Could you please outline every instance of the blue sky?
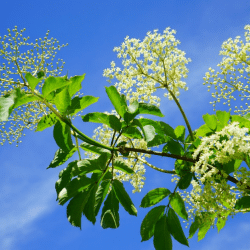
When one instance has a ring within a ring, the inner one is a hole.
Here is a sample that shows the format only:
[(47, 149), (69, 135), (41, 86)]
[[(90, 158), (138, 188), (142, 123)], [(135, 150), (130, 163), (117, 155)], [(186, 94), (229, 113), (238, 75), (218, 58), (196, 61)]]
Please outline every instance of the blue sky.
[[(218, 55), (222, 42), (229, 38), (244, 34), (244, 26), (250, 23), (250, 2), (246, 0), (225, 0), (207, 1), (177, 0), (151, 1), (147, 0), (101, 1), (55, 1), (51, 0), (37, 1), (25, 0), (21, 1), (1, 0), (0, 35), (6, 34), (6, 28), (13, 28), (16, 24), (20, 29), (27, 28), (26, 35), (30, 36), (32, 40), (45, 36), (46, 31), (50, 29), (50, 35), (62, 42), (70, 45), (59, 52), (58, 57), (63, 58), (66, 63), (64, 69), (71, 76), (86, 73), (86, 77), (82, 85), (84, 94), (89, 95), (100, 96), (100, 101), (85, 112), (101, 111), (111, 111), (112, 108), (106, 96), (104, 86), (110, 85), (102, 75), (104, 69), (109, 67), (111, 61), (116, 59), (116, 55), (113, 51), (114, 46), (119, 46), (127, 35), (133, 38), (143, 39), (147, 32), (157, 29), (162, 32), (167, 26), (177, 31), (176, 38), (181, 41), (180, 49), (184, 50), (192, 61), (188, 66), (190, 72), (187, 81), (189, 91), (181, 93), (180, 101), (194, 130), (203, 124), (202, 114), (213, 113), (210, 95), (202, 84), (202, 78), (209, 67), (215, 67), (221, 59)], [(62, 166), (55, 169), (46, 170), (55, 153), (58, 148), (52, 137), (52, 129), (48, 129), (42, 133), (26, 132), (27, 136), (23, 138), (23, 143), (17, 148), (13, 145), (6, 144), (0, 148), (1, 165), (0, 170), (1, 179), (0, 184), (0, 249), (6, 250), (75, 249), (109, 249), (154, 250), (152, 240), (141, 243), (139, 234), (141, 221), (149, 210), (139, 208), (137, 218), (130, 216), (120, 207), (120, 228), (115, 230), (109, 229), (102, 229), (99, 222), (94, 226), (87, 220), (82, 220), (82, 232), (77, 228), (71, 226), (66, 217), (66, 206), (62, 207), (57, 204), (54, 186)], [(247, 213), (228, 220), (225, 228), (218, 234), (216, 229), (210, 230), (204, 240), (197, 242), (197, 235), (190, 240), (190, 250), (223, 250), (249, 250), (250, 217)], [(158, 187), (168, 187), (173, 188), (168, 175), (160, 174), (147, 168), (145, 187), (140, 194), (131, 195), (137, 209), (142, 198), (149, 190)], [(174, 127), (184, 123), (173, 103), (165, 100), (161, 103), (161, 108), (165, 115), (164, 121), (168, 123)], [(172, 170), (173, 166), (173, 160), (152, 158), (151, 162), (163, 168)], [(91, 136), (94, 127), (77, 120), (75, 125)], [(173, 249), (188, 249), (175, 241)], [(130, 185), (126, 185), (128, 192), (132, 190)]]

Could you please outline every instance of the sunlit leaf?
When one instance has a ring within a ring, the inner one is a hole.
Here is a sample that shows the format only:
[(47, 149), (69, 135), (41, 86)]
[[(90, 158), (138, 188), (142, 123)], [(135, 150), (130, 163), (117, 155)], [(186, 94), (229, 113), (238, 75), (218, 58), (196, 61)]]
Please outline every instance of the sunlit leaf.
[(66, 152), (63, 150), (61, 148), (56, 151), (54, 158), (48, 167), (49, 168), (54, 168), (61, 165), (65, 162), (76, 152), (77, 148), (75, 147), (74, 147), (68, 152)]
[(124, 162), (124, 161), (119, 160), (115, 160), (113, 163), (113, 167), (116, 169), (120, 170), (128, 174), (133, 174), (134, 172), (134, 170), (126, 165)]
[(206, 114), (202, 116), (203, 118), (203, 119), (207, 125), (211, 130), (215, 130), (217, 126), (217, 119), (215, 115), (212, 115)]
[(67, 112), (68, 114), (72, 115), (76, 114), (80, 111), (86, 108), (92, 104), (98, 101), (99, 97), (87, 96), (80, 97), (76, 96), (71, 101), (71, 105), (68, 107)]
[(53, 100), (57, 108), (61, 113), (65, 113), (67, 109), (70, 105), (71, 103), (71, 99), (69, 94), (68, 87), (65, 87), (63, 90), (56, 94)]
[(53, 136), (58, 146), (66, 152), (68, 152), (73, 148), (73, 144), (71, 136), (71, 132), (70, 127), (66, 124), (58, 120), (54, 127), (53, 134)]
[(34, 90), (38, 83), (41, 82), (42, 79), (37, 78), (33, 76), (29, 73), (28, 73), (24, 75), (26, 76), (25, 77), (28, 82), (29, 85), (32, 90)]
[(162, 117), (164, 117), (164, 115), (163, 115), (158, 107), (152, 104), (144, 103), (139, 103), (139, 113), (142, 114), (148, 114), (157, 116)]
[(119, 208), (119, 202), (113, 190), (111, 190), (107, 198), (104, 203), (104, 205), (102, 210), (101, 221), (101, 225), (104, 229), (109, 228), (118, 228), (119, 226), (119, 212), (118, 214)]
[(123, 185), (123, 183), (117, 180), (113, 180), (112, 185), (113, 188), (117, 198), (124, 208), (130, 215), (134, 215), (137, 216), (137, 211), (130, 197), (126, 191)]
[(163, 188), (157, 188), (148, 192), (143, 198), (140, 206), (146, 208), (144, 207), (149, 207), (154, 205), (158, 203), (168, 196), (171, 193), (169, 189)]
[(188, 219), (188, 215), (186, 211), (184, 202), (180, 195), (178, 194), (180, 193), (175, 192), (175, 193), (170, 195), (170, 204), (176, 213), (181, 217), (186, 220)]
[(121, 96), (117, 90), (114, 86), (109, 86), (111, 87), (105, 87), (106, 89), (106, 93), (107, 93), (109, 98), (118, 114), (123, 118), (126, 111), (127, 107), (126, 101)]
[(36, 132), (38, 131), (42, 131), (47, 128), (52, 126), (58, 121), (57, 117), (54, 113), (50, 113), (50, 114), (42, 116), (42, 117), (38, 123), (37, 125)]

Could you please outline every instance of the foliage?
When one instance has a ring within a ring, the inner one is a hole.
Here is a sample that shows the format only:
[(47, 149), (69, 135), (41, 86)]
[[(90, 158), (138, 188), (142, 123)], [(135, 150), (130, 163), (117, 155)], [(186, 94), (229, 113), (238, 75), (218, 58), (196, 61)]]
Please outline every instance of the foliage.
[[(97, 215), (101, 212), (101, 225), (104, 229), (120, 227), (119, 209), (120, 204), (131, 215), (137, 216), (137, 210), (123, 184), (127, 180), (134, 186), (134, 192), (140, 192), (144, 184), (145, 167), (150, 167), (162, 173), (173, 174), (176, 185), (174, 191), (162, 186), (149, 191), (143, 198), (140, 207), (145, 208), (152, 207), (142, 221), (140, 233), (143, 242), (153, 237), (155, 250), (172, 249), (172, 239), (184, 245), (189, 246), (188, 240), (198, 231), (198, 240), (203, 239), (210, 228), (216, 224), (219, 232), (224, 226), (228, 217), (240, 212), (246, 212), (250, 210), (249, 181), (250, 125), (248, 109), (234, 110), (242, 115), (233, 115), (225, 111), (217, 111), (214, 115), (203, 114), (204, 125), (193, 131), (178, 98), (181, 89), (187, 90), (186, 84), (183, 80), (188, 72), (186, 65), (190, 60), (185, 57), (185, 53), (177, 48), (179, 41), (174, 38), (175, 31), (168, 28), (160, 35), (157, 30), (148, 33), (143, 41), (126, 37), (121, 46), (114, 49), (122, 60), (123, 69), (116, 67), (115, 61), (111, 63), (111, 68), (104, 70), (104, 75), (111, 83), (115, 78), (117, 83), (105, 88), (114, 110), (105, 113), (95, 112), (81, 115), (82, 110), (99, 100), (95, 96), (83, 96), (79, 93), (85, 74), (73, 77), (59, 76), (62, 68), (57, 64), (57, 68), (53, 68), (54, 51), (61, 48), (55, 39), (46, 37), (38, 43), (27, 43), (28, 38), (23, 38), (22, 34), (24, 30), (18, 32), (16, 27), (2, 38), (0, 54), (6, 62), (0, 66), (1, 95), (0, 99), (1, 145), (6, 141), (19, 143), (24, 127), (41, 131), (52, 126), (54, 139), (59, 148), (48, 168), (55, 168), (65, 163), (77, 152), (80, 159), (70, 162), (59, 174), (59, 178), (55, 186), (59, 205), (67, 204), (67, 218), (72, 225), (81, 228), (81, 219), (83, 215), (95, 225)], [(212, 94), (219, 102), (221, 98), (229, 100), (234, 99), (233, 92), (237, 90), (242, 91), (245, 98), (249, 98), (248, 90), (250, 71), (250, 26), (246, 25), (245, 43), (238, 37), (234, 40), (230, 39), (223, 44), (222, 61), (219, 65), (221, 71), (206, 73), (205, 84), (215, 85), (215, 89), (220, 89), (221, 93), (216, 92)], [(154, 94), (158, 88), (164, 89), (169, 100), (175, 102), (187, 126), (180, 125), (175, 128), (165, 122), (143, 117), (144, 114), (163, 118), (160, 108), (160, 98)], [(101, 123), (91, 139), (72, 124), (76, 115), (81, 116), (83, 122)], [(149, 163), (146, 159), (152, 155), (173, 158), (175, 162), (173, 170), (162, 169)], [(184, 234), (179, 217), (191, 223), (188, 239)], [(22, 52), (21, 46), (32, 46), (27, 52)], [(9, 133), (5, 127), (10, 120)], [(86, 152), (83, 160), (81, 155), (82, 150)], [(155, 151), (156, 145), (162, 152)], [(234, 76), (227, 78), (232, 71)]]

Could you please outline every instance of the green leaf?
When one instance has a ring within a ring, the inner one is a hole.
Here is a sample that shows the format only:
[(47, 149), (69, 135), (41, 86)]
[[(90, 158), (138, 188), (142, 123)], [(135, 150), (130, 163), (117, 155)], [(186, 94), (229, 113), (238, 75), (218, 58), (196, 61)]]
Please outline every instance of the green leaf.
[(193, 236), (196, 232), (198, 229), (200, 225), (200, 218), (197, 216), (195, 216), (195, 220), (194, 221), (191, 225), (189, 231), (189, 237), (188, 237), (189, 239), (193, 237)]
[(237, 210), (250, 208), (250, 196), (244, 196), (242, 197), (236, 201), (235, 208), (236, 210), (237, 208)]
[(215, 115), (212, 115), (206, 114), (202, 116), (203, 118), (203, 119), (208, 126), (211, 130), (215, 130), (217, 126), (217, 119)]
[(170, 152), (172, 154), (178, 155), (182, 155), (184, 152), (183, 147), (179, 144), (181, 143), (174, 141), (171, 137), (170, 139), (167, 143), (163, 148), (162, 152), (166, 153)]
[(39, 71), (37, 74), (38, 79), (39, 78), (42, 78), (44, 75), (45, 77), (45, 75), (44, 71)]
[(233, 160), (227, 163), (223, 164), (223, 171), (224, 171), (228, 174), (229, 174), (235, 171), (235, 166), (234, 168), (235, 162), (235, 160)]
[(175, 134), (174, 130), (170, 125), (163, 122), (159, 122), (161, 127), (162, 132), (166, 135), (172, 137), (173, 139), (177, 139)]
[(42, 116), (42, 117), (39, 121), (37, 125), (36, 132), (41, 131), (42, 131), (47, 128), (53, 126), (58, 120), (57, 121), (57, 117), (54, 113), (50, 113), (50, 114)]
[(169, 189), (163, 188), (157, 188), (148, 192), (143, 198), (141, 202), (141, 203), (140, 207), (144, 207), (144, 208), (152, 206), (158, 203), (168, 196), (171, 193)]
[(50, 93), (54, 91), (70, 84), (72, 82), (68, 80), (66, 80), (62, 77), (55, 77), (51, 76), (47, 78), (46, 77), (44, 84), (42, 88), (42, 93), (44, 97), (47, 97)]
[(0, 122), (7, 121), (8, 121), (9, 116), (11, 112), (11, 108), (14, 104), (14, 102), (16, 95), (16, 91), (14, 90), (9, 94), (5, 96), (1, 97), (0, 98)]
[(212, 133), (213, 131), (209, 128), (207, 124), (202, 125), (200, 128), (198, 128), (196, 132), (196, 136), (198, 136), (203, 137), (208, 135)]
[(41, 82), (42, 79), (37, 78), (33, 76), (29, 73), (28, 73), (24, 75), (26, 76), (25, 77), (28, 82), (29, 85), (32, 90), (34, 90), (38, 83)]
[(170, 195), (170, 204), (176, 213), (181, 217), (186, 220), (188, 219), (188, 215), (186, 211), (184, 202), (180, 195), (178, 194), (180, 193), (175, 192), (175, 193)]
[(27, 93), (19, 88), (16, 88), (4, 96), (0, 97), (0, 122), (3, 121), (7, 121), (9, 116), (15, 107), (16, 108), (24, 104), (26, 104), (30, 102), (37, 101), (40, 99), (32, 94), (28, 93)]
[(110, 155), (105, 153), (103, 153), (96, 159), (84, 159), (77, 162), (77, 166), (75, 167), (73, 172), (74, 176), (79, 175), (84, 175), (91, 172), (94, 173), (103, 173), (103, 171), (106, 166), (107, 161)]
[(154, 105), (146, 103), (139, 103), (139, 113), (142, 114), (148, 114), (157, 116), (162, 117), (164, 117), (164, 115), (163, 115), (158, 107)]
[(89, 187), (89, 185), (93, 183), (93, 180), (90, 179), (85, 176), (81, 176), (81, 177), (73, 179), (66, 187), (62, 189), (58, 196), (60, 206), (66, 203), (69, 199), (73, 197), (80, 192), (85, 189)]
[(230, 213), (230, 211), (225, 211), (225, 213), (224, 211), (222, 215), (224, 216), (218, 217), (218, 218), (216, 226), (217, 226), (218, 232), (219, 233), (221, 229), (225, 226), (227, 219), (227, 218)]
[(190, 185), (191, 181), (193, 177), (193, 173), (189, 173), (187, 174), (182, 176), (178, 183), (178, 187), (183, 190), (188, 188)]
[(112, 128), (117, 131), (120, 131), (121, 129), (121, 123), (119, 119), (114, 115), (108, 115), (103, 113), (97, 112), (93, 112), (95, 113), (89, 113), (81, 117), (84, 122), (89, 122), (102, 123), (107, 125), (111, 128)]
[(234, 171), (238, 170), (238, 169), (240, 166), (242, 162), (242, 160), (236, 159), (234, 165)]
[(81, 227), (81, 220), (82, 212), (88, 200), (90, 193), (88, 190), (87, 191), (83, 191), (76, 195), (69, 203), (67, 207), (67, 217), (70, 223), (74, 226), (82, 228)]
[(190, 172), (190, 168), (191, 170), (192, 163), (182, 160), (179, 159), (175, 161), (175, 168), (176, 174), (180, 175), (178, 176), (183, 176), (189, 174)]
[(184, 245), (189, 246), (187, 238), (186, 238), (182, 228), (178, 217), (175, 213), (173, 209), (169, 208), (168, 212), (167, 221), (168, 228), (172, 236), (180, 243)]
[(14, 100), (14, 105), (11, 107), (10, 112), (14, 109), (22, 105), (26, 104), (30, 102), (36, 101), (40, 101), (40, 99), (36, 96), (32, 94), (28, 93), (24, 92), (26, 91), (21, 90), (21, 88), (17, 88), (13, 91), (16, 93), (13, 93), (15, 97)]
[(96, 198), (95, 207), (95, 215), (97, 216), (98, 213), (100, 209), (101, 205), (105, 198), (108, 192), (110, 185), (111, 180), (105, 180), (107, 181), (102, 181), (101, 185), (99, 185), (99, 186), (96, 193), (95, 200)]
[(99, 98), (97, 97), (89, 96), (85, 96), (81, 97), (75, 96), (71, 101), (71, 105), (68, 107), (67, 112), (71, 116), (76, 114), (80, 111), (86, 108), (92, 104), (97, 102)]
[(73, 143), (71, 137), (71, 131), (69, 126), (63, 122), (59, 121), (58, 120), (54, 127), (53, 134), (53, 136), (58, 146), (66, 152), (70, 151), (73, 147)]
[(129, 138), (134, 139), (141, 139), (143, 138), (140, 132), (137, 128), (133, 127), (126, 127), (128, 128), (123, 128), (122, 131), (122, 135), (123, 135)]
[(234, 122), (239, 122), (240, 127), (245, 127), (250, 129), (250, 122), (247, 118), (246, 120), (245, 118), (238, 115), (232, 115), (231, 117), (231, 121)]
[(210, 229), (211, 225), (213, 225), (214, 219), (216, 215), (216, 213), (213, 213), (206, 212), (202, 213), (202, 220), (199, 226), (198, 239), (198, 241), (202, 240), (205, 236), (209, 229)]
[(119, 119), (114, 115), (109, 115), (109, 121), (110, 127), (116, 131), (120, 131), (121, 129), (121, 123)]
[(156, 222), (161, 218), (164, 212), (166, 206), (157, 206), (159, 207), (155, 207), (149, 211), (143, 220), (141, 225), (140, 232), (142, 239), (142, 241), (146, 241), (148, 240), (154, 235), (155, 227)]
[(110, 154), (110, 151), (106, 149), (102, 148), (89, 144), (85, 142), (82, 142), (80, 145), (81, 148), (86, 151), (98, 154), (102, 154), (105, 153)]
[(119, 206), (119, 202), (113, 190), (111, 190), (105, 202), (102, 210), (101, 221), (101, 225), (104, 229), (109, 228), (118, 228), (119, 226), (119, 212), (118, 214)]
[(117, 198), (124, 208), (130, 215), (134, 215), (137, 216), (137, 211), (135, 207), (130, 198), (130, 197), (126, 191), (123, 185), (123, 183), (117, 180), (113, 180), (112, 185), (113, 188)]
[(58, 196), (60, 192), (64, 187), (66, 187), (71, 180), (73, 176), (72, 173), (72, 168), (77, 165), (77, 161), (74, 161), (70, 163), (69, 162), (68, 166), (61, 171), (60, 170), (59, 176), (60, 178), (56, 181), (55, 186), (55, 188), (56, 190)]
[(166, 215), (164, 215), (156, 222), (154, 234), (154, 241), (153, 239), (154, 246), (156, 250), (172, 250), (172, 241), (170, 233), (168, 229), (167, 223), (166, 220)]
[(155, 133), (156, 133), (161, 136), (164, 136), (165, 134), (161, 125), (161, 122), (155, 121), (151, 119), (143, 118), (138, 119), (140, 120), (134, 120), (135, 125), (140, 127), (143, 130), (141, 131), (145, 130), (142, 128), (147, 125), (150, 125), (154, 127), (155, 131)]
[(61, 113), (65, 113), (68, 107), (70, 106), (71, 102), (71, 98), (69, 94), (68, 88), (66, 87), (64, 88), (60, 91), (60, 92), (56, 94), (53, 100), (57, 108)]
[(230, 113), (225, 111), (216, 111), (216, 115), (219, 121), (217, 123), (217, 131), (221, 131), (221, 129), (225, 127), (225, 125), (226, 127), (230, 118)]
[(127, 107), (126, 101), (122, 98), (117, 90), (114, 86), (109, 86), (111, 87), (104, 87), (106, 88), (106, 92), (115, 109), (120, 116), (124, 118), (124, 115), (126, 111)]
[(151, 125), (145, 125), (143, 128), (143, 132), (145, 137), (145, 141), (148, 142), (153, 140), (156, 134), (155, 132), (155, 128)]
[(74, 147), (68, 152), (66, 152), (61, 149), (61, 148), (56, 151), (54, 158), (50, 164), (47, 168), (47, 169), (50, 168), (54, 168), (61, 165), (65, 162), (76, 152), (77, 148), (75, 147)]
[(133, 169), (127, 166), (123, 161), (119, 160), (115, 160), (113, 163), (113, 167), (116, 169), (120, 170), (128, 174), (133, 174), (135, 173)]
[(177, 139), (183, 142), (185, 141), (185, 127), (180, 125), (181, 126), (177, 126), (174, 131), (175, 134)]
[(165, 135), (154, 135), (156, 136), (152, 139), (154, 140), (149, 141), (147, 144), (148, 147), (152, 147), (160, 145), (165, 143), (169, 141), (170, 139), (170, 137)]
[(81, 85), (81, 83), (84, 79), (86, 74), (83, 74), (83, 75), (71, 77), (69, 80), (70, 81), (69, 86), (69, 90), (68, 88), (70, 96), (71, 97), (82, 88)]
[(94, 225), (96, 221), (95, 208), (96, 198), (96, 194), (98, 186), (98, 185), (95, 184), (91, 189), (89, 192), (89, 197), (85, 207), (84, 206), (83, 213), (89, 221), (91, 221)]
[(135, 100), (133, 103), (128, 106), (128, 108), (127, 108), (129, 113), (132, 114), (139, 114), (137, 113), (139, 108), (139, 104), (138, 101)]
[(128, 124), (129, 124), (129, 122), (135, 118), (139, 113), (139, 104), (136, 100), (131, 104), (129, 105), (127, 109), (128, 111), (129, 112), (125, 112), (124, 117), (125, 122)]

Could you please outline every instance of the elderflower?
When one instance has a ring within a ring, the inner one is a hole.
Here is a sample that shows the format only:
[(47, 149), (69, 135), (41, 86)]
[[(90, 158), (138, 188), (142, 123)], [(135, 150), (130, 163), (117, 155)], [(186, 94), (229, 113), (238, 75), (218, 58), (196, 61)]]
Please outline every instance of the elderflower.
[[(242, 159), (243, 161), (245, 154), (250, 155), (250, 136), (246, 135), (250, 129), (246, 128), (239, 128), (239, 122), (233, 122), (225, 127), (220, 131), (215, 133), (210, 136), (202, 138), (201, 143), (195, 151), (193, 155), (194, 160), (199, 154), (199, 159), (192, 168), (192, 171), (200, 174), (204, 174), (208, 169), (209, 162), (213, 163), (218, 162), (224, 164), (236, 159)], [(212, 171), (217, 171), (212, 168)]]
[[(249, 187), (250, 183), (249, 176), (250, 178), (250, 172), (244, 167), (238, 167), (233, 174), (235, 179), (239, 181), (236, 185), (232, 186), (227, 182), (227, 175), (223, 170), (223, 165), (233, 160), (245, 160), (245, 156), (250, 154), (250, 142), (249, 129), (240, 127), (238, 122), (233, 122), (214, 134), (201, 139), (201, 143), (195, 151), (193, 155), (194, 160), (198, 155), (198, 160), (191, 169), (196, 175), (196, 180), (191, 181), (193, 188), (190, 192), (186, 192), (184, 199), (189, 205), (190, 209), (190, 217), (194, 217), (196, 215), (201, 215), (201, 212), (214, 212), (214, 218), (228, 217), (228, 215), (232, 216), (236, 213), (241, 211), (234, 208), (238, 197), (241, 197), (246, 194), (246, 187)], [(222, 168), (218, 174), (218, 169), (212, 166), (217, 163), (221, 164)]]
[(159, 88), (166, 88), (167, 92), (163, 95), (171, 100), (173, 99), (172, 95), (179, 96), (181, 89), (187, 90), (186, 83), (181, 79), (187, 77), (188, 70), (185, 65), (192, 60), (185, 58), (185, 53), (177, 48), (177, 45), (181, 43), (176, 39), (174, 35), (177, 31), (166, 28), (163, 34), (158, 33), (158, 30), (154, 30), (153, 33), (149, 32), (142, 42), (141, 40), (127, 37), (120, 47), (115, 47), (114, 49), (117, 53), (117, 57), (122, 59), (123, 68), (117, 67), (116, 66), (115, 62), (111, 62), (111, 68), (105, 69), (103, 75), (109, 79), (109, 81), (116, 79), (115, 85), (120, 93), (125, 94), (130, 103), (136, 100), (143, 102), (147, 102), (160, 106), (160, 98), (152, 94)]
[[(5, 95), (15, 88), (20, 87), (25, 91), (28, 89), (24, 86), (24, 77), (26, 73), (31, 73), (34, 77), (38, 72), (43, 71), (46, 77), (51, 76), (57, 76), (61, 74), (64, 63), (62, 59), (58, 59), (54, 64), (56, 52), (67, 45), (59, 45), (59, 41), (54, 38), (49, 38), (49, 30), (43, 39), (36, 39), (35, 42), (28, 42), (29, 38), (23, 36), (25, 29), (18, 31), (17, 26), (12, 30), (8, 29), (8, 35), (0, 36), (0, 97)], [(11, 144), (15, 142), (17, 146), (20, 141), (20, 136), (24, 135), (23, 130), (26, 128), (31, 130), (35, 129), (38, 122), (43, 114), (49, 113), (44, 104), (36, 102), (32, 102), (21, 106), (14, 110), (10, 116), (8, 122), (0, 122), (0, 144), (2, 145), (7, 141)], [(42, 83), (38, 86), (41, 90)]]
[[(208, 90), (209, 92), (212, 86), (216, 90), (211, 94), (216, 100), (210, 103), (215, 107), (216, 103), (221, 102), (219, 101), (224, 100), (223, 104), (225, 104), (231, 107), (231, 102), (232, 100), (236, 101), (236, 97), (235, 92), (238, 92), (241, 100), (242, 101), (246, 100), (249, 101), (250, 97), (250, 92), (249, 88), (250, 80), (249, 82), (250, 70), (250, 25), (246, 25), (244, 28), (246, 31), (244, 35), (245, 37), (245, 41), (241, 40), (240, 36), (237, 36), (234, 40), (230, 38), (222, 44), (222, 49), (219, 54), (223, 56), (221, 63), (220, 62), (217, 66), (221, 69), (217, 71), (209, 67), (209, 72), (206, 73), (204, 78), (204, 85), (207, 84), (208, 86)], [(246, 107), (241, 106), (239, 107), (235, 106), (235, 113), (239, 113), (244, 115), (250, 111), (250, 107), (249, 102), (245, 102)]]

